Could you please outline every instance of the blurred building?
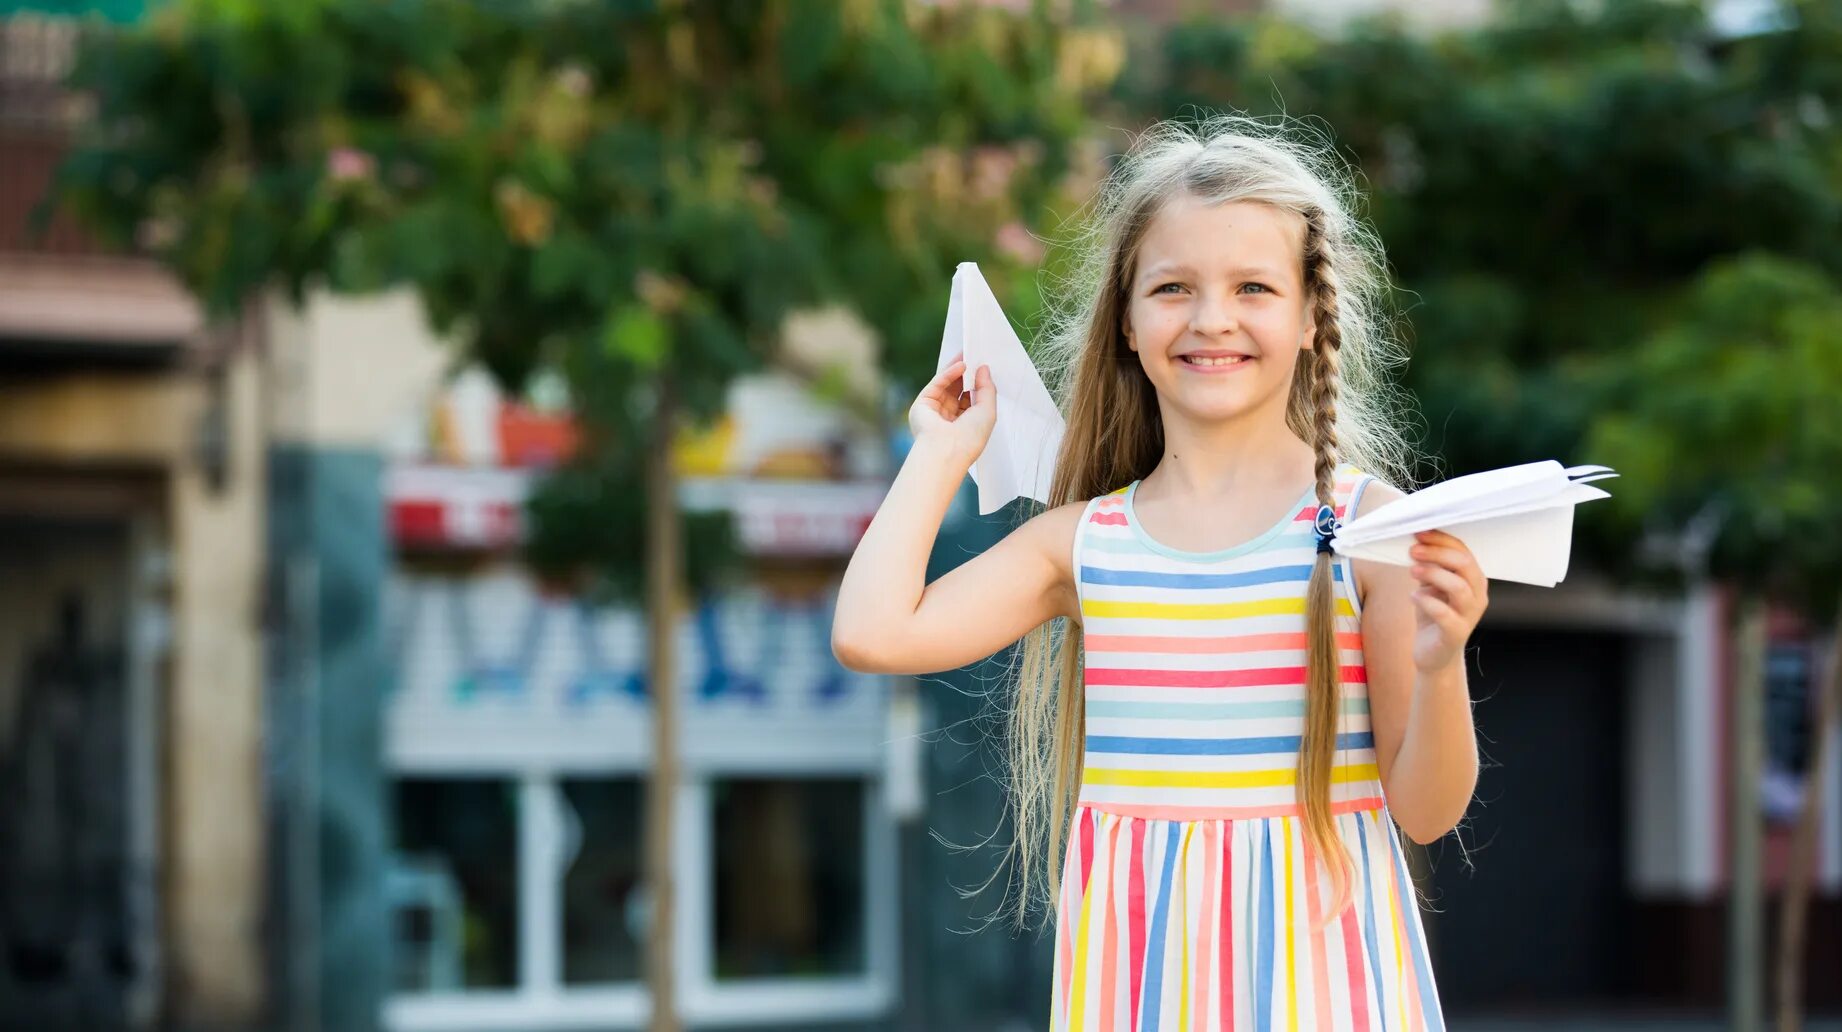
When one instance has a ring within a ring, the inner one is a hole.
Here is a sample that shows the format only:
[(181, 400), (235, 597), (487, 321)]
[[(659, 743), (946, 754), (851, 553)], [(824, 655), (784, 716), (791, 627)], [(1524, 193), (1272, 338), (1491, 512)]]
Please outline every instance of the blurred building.
[[(386, 879), (393, 943), (385, 1025), (392, 1029), (640, 1027), (646, 1011), (641, 968), (647, 900), (641, 886), (641, 809), (652, 742), (643, 614), (544, 583), (517, 560), (531, 482), (569, 450), (573, 434), (566, 416), (501, 396), (483, 372), (463, 371), (393, 436), (384, 482), (395, 555), (387, 575), (385, 638), (394, 674), (383, 734), (392, 830)], [(898, 1004), (900, 910), (895, 811), (915, 809), (912, 749), (891, 748), (891, 679), (844, 671), (830, 653), (830, 624), (837, 577), (882, 496), (889, 464), (883, 443), (863, 436), (795, 381), (768, 374), (736, 384), (728, 418), (679, 448), (687, 509), (731, 511), (748, 568), (741, 586), (715, 597), (689, 599), (677, 619), (683, 705), (677, 929), (680, 1011), (691, 1024), (796, 1027), (887, 1018)], [(806, 347), (839, 325), (806, 321)], [(863, 337), (837, 336), (861, 363)]]
[(69, 22), (22, 17), (0, 21), (0, 468), (0, 738), (0, 1009), (9, 1027), (112, 1027), (144, 1023), (177, 998), (197, 1002), (197, 1014), (247, 1015), (261, 1002), (259, 927), (263, 913), (262, 606), (267, 460), (262, 441), (262, 365), (242, 325), (211, 325), (172, 279), (148, 263), (109, 252), (58, 220), (40, 237), (27, 224), (63, 150), (69, 106), (57, 85), (70, 64), (73, 35)]
[[(632, 1028), (643, 1019), (638, 811), (650, 751), (640, 614), (543, 582), (517, 561), (525, 497), (574, 439), (555, 394), (508, 398), (434, 340), (412, 298), (314, 299), (301, 311), (259, 302), (232, 320), (210, 321), (167, 275), (54, 221), (42, 238), (25, 228), (63, 148), (70, 25), (52, 18), (0, 18), (0, 570), (0, 1007), (0, 1026), (468, 1029)], [(842, 564), (877, 504), (893, 455), (784, 379), (738, 383), (727, 420), (681, 447), (687, 507), (733, 512), (751, 566), (741, 586), (676, 614), (685, 705), (678, 930), (681, 1007), (697, 1026), (992, 1028), (1037, 1025), (1048, 1009), (1048, 941), (969, 929), (1003, 887), (968, 905), (957, 892), (989, 874), (995, 848), (962, 855), (937, 842), (978, 843), (1001, 823), (986, 698), (999, 663), (923, 680), (857, 676), (832, 661), (827, 620)], [(1661, 599), (1624, 593), (1581, 568), (1555, 590), (1500, 584), (1470, 654), (1486, 770), (1467, 826), (1424, 858), (1435, 963), (1453, 1013), (1718, 1012), (1727, 878), (1728, 591), (1715, 583)], [(1768, 663), (1768, 883), (1781, 880), (1789, 819), (1814, 748), (1810, 691), (1835, 643), (1781, 611)], [(1809, 992), (1837, 1008), (1842, 964), (1842, 750), (1829, 750)], [(954, 507), (929, 577), (995, 541), (1005, 527)], [(867, 346), (846, 321), (802, 325), (798, 340), (867, 369)]]

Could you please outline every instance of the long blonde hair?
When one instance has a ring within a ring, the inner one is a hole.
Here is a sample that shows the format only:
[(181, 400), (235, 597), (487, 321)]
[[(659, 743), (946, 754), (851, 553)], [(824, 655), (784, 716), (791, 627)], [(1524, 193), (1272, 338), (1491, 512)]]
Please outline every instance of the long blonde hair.
[[(1195, 123), (1161, 122), (1144, 131), (1108, 177), (1075, 239), (1075, 267), (1051, 289), (1047, 321), (1034, 357), (1067, 419), (1048, 506), (1091, 499), (1151, 473), (1163, 453), (1163, 429), (1153, 387), (1125, 343), (1121, 327), (1141, 241), (1151, 219), (1172, 199), (1187, 193), (1207, 202), (1257, 201), (1304, 218), (1303, 280), (1316, 325), (1316, 348), (1300, 352), (1286, 409), (1287, 427), (1314, 448), (1318, 502), (1332, 505), (1336, 471), (1344, 461), (1397, 486), (1411, 482), (1411, 452), (1402, 431), (1411, 408), (1385, 372), (1407, 359), (1383, 310), (1388, 290), (1381, 243), (1356, 214), (1361, 194), (1327, 138), (1296, 121), (1220, 114)], [(1018, 927), (1036, 905), (1049, 917), (1080, 777), (1084, 730), (1083, 660), (1080, 639), (1067, 620), (1057, 618), (1029, 632), (1016, 656), (1006, 752), (1013, 832), (1006, 857), (1014, 862)], [(1341, 702), (1331, 557), (1319, 553), (1308, 584), (1307, 706), (1298, 773), (1307, 839), (1327, 865), (1335, 892), (1323, 920), (1337, 916), (1350, 896), (1353, 866), (1334, 829), (1330, 785)]]

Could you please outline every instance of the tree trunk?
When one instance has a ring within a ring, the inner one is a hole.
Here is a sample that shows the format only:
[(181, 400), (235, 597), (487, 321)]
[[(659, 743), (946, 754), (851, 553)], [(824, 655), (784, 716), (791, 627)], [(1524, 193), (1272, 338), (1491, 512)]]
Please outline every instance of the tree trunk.
[(651, 902), (646, 971), (651, 1008), (650, 1032), (677, 1032), (679, 1025), (674, 992), (674, 816), (678, 781), (678, 699), (674, 635), (682, 569), (680, 518), (672, 456), (677, 407), (669, 368), (659, 373), (656, 411), (653, 415), (653, 439), (645, 460), (647, 549), (645, 589), (648, 633), (647, 683), (653, 718), (652, 760), (646, 807), (646, 863)]
[(1763, 598), (1749, 594), (1741, 596), (1735, 632), (1737, 640), (1735, 667), (1731, 672), (1732, 690), (1728, 732), (1730, 764), (1729, 819), (1729, 876), (1727, 971), (1729, 1027), (1733, 1032), (1760, 1032), (1763, 1012), (1761, 833), (1760, 785), (1763, 753), (1763, 665), (1765, 656), (1766, 614)]
[(1812, 731), (1814, 745), (1808, 760), (1799, 822), (1795, 831), (1781, 901), (1779, 928), (1777, 994), (1778, 1032), (1799, 1032), (1802, 1026), (1803, 964), (1808, 901), (1814, 877), (1816, 846), (1826, 780), (1824, 776), (1831, 734), (1842, 698), (1842, 608), (1839, 608), (1827, 675), (1820, 680)]

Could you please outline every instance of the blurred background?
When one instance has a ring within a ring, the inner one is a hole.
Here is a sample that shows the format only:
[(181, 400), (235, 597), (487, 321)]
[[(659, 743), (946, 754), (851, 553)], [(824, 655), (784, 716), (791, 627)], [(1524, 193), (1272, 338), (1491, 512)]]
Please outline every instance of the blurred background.
[[(954, 264), (976, 260), (1029, 341), (1079, 209), (1137, 126), (1224, 108), (1310, 119), (1356, 168), (1396, 274), (1422, 480), (1541, 459), (1614, 466), (1611, 499), (1578, 510), (1570, 576), (1552, 590), (1500, 583), (1468, 656), (1485, 770), (1461, 829), (1414, 855), (1441, 993), (1454, 1029), (1842, 1028), (1842, 785), (1835, 664), (1842, 553), (1842, 11), (1831, 3), (1302, 0), (1056, 2), (508, 0), (0, 0), (0, 1026), (10, 1029), (1028, 1029), (1048, 1019), (1049, 939), (981, 923), (1005, 885), (965, 898), (997, 865), (1004, 832), (998, 687), (1005, 659), (915, 679), (846, 672), (828, 644), (836, 581), (906, 451), (905, 408), (933, 370)], [(964, 491), (941, 529), (930, 579), (993, 543), (1026, 513), (979, 517)]]

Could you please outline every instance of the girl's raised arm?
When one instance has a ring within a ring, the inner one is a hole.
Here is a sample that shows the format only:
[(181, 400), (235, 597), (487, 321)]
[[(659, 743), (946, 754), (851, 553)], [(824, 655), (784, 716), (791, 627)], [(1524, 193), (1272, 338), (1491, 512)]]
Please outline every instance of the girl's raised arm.
[(1032, 518), (988, 550), (929, 584), (925, 582), (927, 560), (950, 502), (989, 437), (996, 418), (996, 395), (988, 367), (980, 367), (972, 397), (961, 397), (957, 387), (963, 375), (963, 361), (956, 361), (923, 391), (909, 411), (915, 443), (850, 561), (839, 589), (831, 639), (835, 655), (847, 668), (874, 673), (916, 674), (950, 670), (994, 654), (1055, 616), (1077, 617), (1070, 553), (1082, 504), (1068, 504)]

